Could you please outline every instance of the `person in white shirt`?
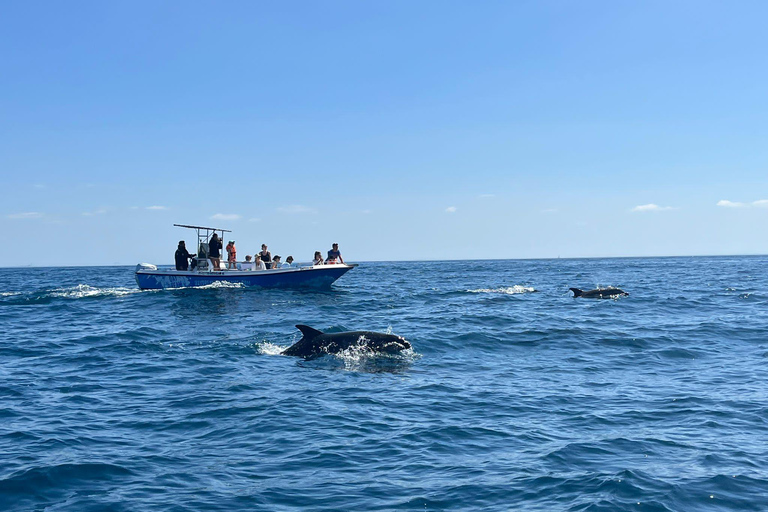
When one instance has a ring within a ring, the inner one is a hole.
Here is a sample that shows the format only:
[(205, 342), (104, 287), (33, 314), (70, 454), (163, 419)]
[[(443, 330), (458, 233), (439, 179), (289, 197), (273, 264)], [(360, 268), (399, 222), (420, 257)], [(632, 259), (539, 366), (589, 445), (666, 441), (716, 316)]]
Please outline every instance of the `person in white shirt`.
[(261, 259), (260, 255), (258, 253), (256, 256), (255, 254), (255, 259), (254, 266), (255, 266), (254, 270), (258, 271), (261, 270), (265, 270), (267, 269), (266, 265)]
[(245, 258), (245, 262), (239, 264), (240, 271), (241, 270), (253, 270), (254, 266), (254, 264), (252, 261), (252, 257), (248, 254)]

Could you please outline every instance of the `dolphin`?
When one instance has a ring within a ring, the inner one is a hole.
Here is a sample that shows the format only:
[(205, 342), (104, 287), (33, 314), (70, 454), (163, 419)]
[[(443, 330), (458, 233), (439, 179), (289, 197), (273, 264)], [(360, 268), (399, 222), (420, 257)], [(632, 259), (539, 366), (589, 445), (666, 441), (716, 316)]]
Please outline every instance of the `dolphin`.
[(411, 343), (401, 337), (396, 335), (365, 331), (358, 331), (334, 333), (326, 333), (305, 325), (295, 325), (303, 334), (302, 339), (283, 351), (282, 355), (301, 357), (307, 359), (313, 359), (326, 354), (334, 354), (352, 347), (363, 347), (378, 353), (394, 354), (406, 349), (412, 348)]
[(574, 294), (574, 298), (580, 297), (587, 298), (614, 298), (620, 296), (628, 296), (628, 293), (618, 288), (610, 287), (606, 288), (600, 288), (586, 291), (576, 288), (569, 288)]

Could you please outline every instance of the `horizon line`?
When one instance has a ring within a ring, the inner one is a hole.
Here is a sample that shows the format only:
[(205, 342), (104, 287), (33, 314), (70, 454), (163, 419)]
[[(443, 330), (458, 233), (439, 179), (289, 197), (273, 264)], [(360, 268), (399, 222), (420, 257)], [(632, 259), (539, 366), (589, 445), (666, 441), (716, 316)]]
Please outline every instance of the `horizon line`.
[[(429, 259), (395, 260), (359, 260), (355, 263), (415, 263), (428, 262), (487, 261), (534, 261), (557, 260), (577, 260), (600, 259), (647, 259), (678, 258), (710, 258), (733, 257), (763, 257), (768, 256), (768, 253), (755, 253), (753, 254), (708, 254), (686, 255), (664, 255), (642, 256), (595, 256), (545, 257), (515, 258), (493, 258)], [(128, 264), (117, 263), (113, 264), (77, 265), (38, 266), (34, 265), (12, 265), (6, 266), (0, 265), (0, 269), (26, 269), (33, 268), (37, 269), (52, 268), (81, 268), (104, 267), (128, 267), (137, 265), (139, 264)], [(171, 266), (175, 263), (168, 263), (159, 265), (163, 266)]]

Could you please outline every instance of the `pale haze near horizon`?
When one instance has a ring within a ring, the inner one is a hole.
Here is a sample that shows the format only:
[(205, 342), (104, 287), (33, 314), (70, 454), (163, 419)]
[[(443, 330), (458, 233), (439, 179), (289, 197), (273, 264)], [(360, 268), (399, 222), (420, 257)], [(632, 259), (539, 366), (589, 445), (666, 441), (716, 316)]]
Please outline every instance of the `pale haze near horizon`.
[(760, 2), (424, 2), (160, 3), (47, 2), (6, 4), (0, 26), (0, 48), (4, 78), (0, 82), (0, 165), (5, 191), (0, 224), (12, 248), (2, 266), (36, 266), (171, 263), (178, 239), (194, 246), (192, 233), (172, 226), (173, 222), (231, 228), (241, 258), (266, 242), (274, 253), (304, 261), (338, 241), (347, 261), (746, 254), (765, 254), (768, 213), (766, 32), (767, 4)]

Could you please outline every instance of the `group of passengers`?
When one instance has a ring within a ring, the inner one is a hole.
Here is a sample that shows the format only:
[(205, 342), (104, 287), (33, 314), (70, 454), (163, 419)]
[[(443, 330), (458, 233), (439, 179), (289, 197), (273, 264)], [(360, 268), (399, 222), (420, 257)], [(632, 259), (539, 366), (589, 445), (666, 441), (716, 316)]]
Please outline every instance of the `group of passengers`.
[[(261, 245), (262, 250), (253, 256), (246, 254), (244, 262), (238, 262), (235, 241), (229, 241), (225, 249), (227, 253), (227, 269), (236, 270), (261, 270), (285, 268), (295, 268), (293, 256), (288, 256), (284, 263), (279, 255), (272, 256), (266, 244)], [(176, 270), (185, 271), (189, 269), (189, 260), (192, 259), (192, 270), (196, 265), (198, 259), (209, 259), (213, 266), (213, 270), (222, 270), (221, 265), (222, 243), (218, 235), (214, 233), (209, 241), (206, 249), (202, 243), (198, 255), (191, 254), (187, 251), (184, 240), (179, 242), (175, 255)], [(312, 265), (344, 263), (337, 243), (333, 243), (327, 254), (327, 259), (323, 260), (320, 251), (315, 251)]]

